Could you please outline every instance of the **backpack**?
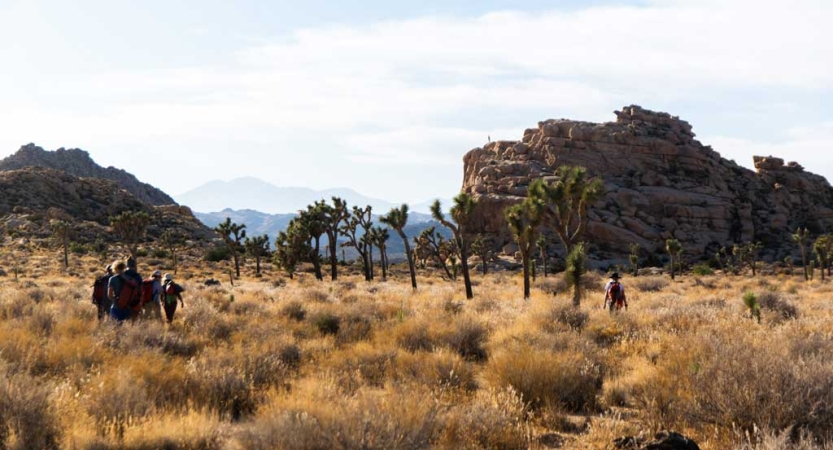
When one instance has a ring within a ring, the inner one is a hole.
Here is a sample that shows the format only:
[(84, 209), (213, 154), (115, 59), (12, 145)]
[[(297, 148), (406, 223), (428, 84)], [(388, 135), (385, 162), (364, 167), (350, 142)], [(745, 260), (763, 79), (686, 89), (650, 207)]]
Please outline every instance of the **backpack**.
[(173, 282), (171, 282), (165, 285), (164, 291), (166, 296), (166, 303), (175, 303), (177, 299), (178, 294), (179, 294), (185, 290), (177, 284)]
[(92, 294), (93, 304), (100, 305), (107, 295), (108, 284), (111, 277), (110, 275), (105, 275), (98, 278), (94, 281), (93, 288), (93, 296)]
[(127, 277), (121, 275), (122, 286), (117, 299), (116, 300), (116, 306), (121, 309), (132, 309), (141, 304), (141, 288), (140, 283), (131, 277)]
[(611, 303), (615, 305), (617, 308), (621, 308), (624, 303), (624, 294), (620, 282), (614, 282), (611, 286), (609, 292)]
[(135, 309), (139, 309), (145, 304), (153, 302), (153, 288), (154, 280), (151, 278), (142, 281), (140, 299), (139, 303)]

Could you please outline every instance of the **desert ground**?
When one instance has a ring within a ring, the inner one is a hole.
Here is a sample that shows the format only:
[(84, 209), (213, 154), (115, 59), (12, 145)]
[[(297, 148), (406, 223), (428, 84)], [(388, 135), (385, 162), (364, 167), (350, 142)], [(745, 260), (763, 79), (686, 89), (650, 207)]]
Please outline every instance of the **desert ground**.
[[(0, 282), (0, 448), (164, 449), (478, 449), (613, 448), (613, 440), (624, 436), (651, 437), (659, 430), (675, 430), (695, 440), (702, 449), (833, 449), (833, 284), (782, 273), (696, 276), (687, 272), (673, 281), (666, 275), (624, 277), (631, 308), (615, 315), (601, 309), (604, 274), (589, 273), (581, 310), (571, 308), (572, 295), (560, 275), (537, 276), (530, 300), (523, 300), (520, 273), (506, 271), (482, 275), (473, 269), (475, 299), (465, 300), (462, 283), (442, 280), (438, 272), (420, 271), (417, 291), (411, 291), (406, 265), (396, 264), (388, 281), (363, 282), (357, 270), (343, 267), (339, 281), (318, 281), (306, 271), (291, 280), (267, 263), (262, 277), (254, 277), (253, 261), (248, 261), (240, 279), (229, 285), (228, 264), (184, 258), (176, 278), (185, 288), (185, 304), (170, 327), (160, 322), (98, 323), (90, 298), (92, 282), (103, 262), (91, 256), (72, 256), (69, 270), (61, 269), (59, 253), (4, 254)], [(140, 273), (166, 268), (167, 260), (140, 258)], [(743, 303), (747, 292), (755, 293), (757, 307)], [(220, 286), (204, 286), (209, 277), (222, 281)]]

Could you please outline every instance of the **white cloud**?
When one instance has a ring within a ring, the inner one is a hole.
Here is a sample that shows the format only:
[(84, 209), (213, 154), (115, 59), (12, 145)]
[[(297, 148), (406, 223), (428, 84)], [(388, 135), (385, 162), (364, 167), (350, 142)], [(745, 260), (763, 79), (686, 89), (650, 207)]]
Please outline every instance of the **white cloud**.
[[(491, 138), (520, 139), (523, 129), (552, 116), (596, 121), (613, 120), (610, 110), (636, 101), (646, 107), (677, 102), (693, 105), (713, 91), (773, 92), (780, 89), (819, 92), (833, 91), (833, 26), (833, 6), (826, 2), (808, 0), (789, 3), (708, 0), (703, 2), (657, 1), (646, 7), (606, 7), (537, 13), (497, 12), (474, 18), (426, 17), (356, 26), (347, 25), (302, 29), (283, 39), (240, 49), (230, 61), (219, 59), (190, 67), (136, 71), (120, 70), (69, 77), (55, 76), (31, 87), (31, 96), (20, 95), (0, 113), (5, 130), (0, 143), (7, 152), (28, 141), (67, 146), (84, 146), (96, 154), (108, 149), (154, 145), (153, 154), (191, 153), (216, 162), (230, 152), (250, 159), (233, 164), (205, 163), (176, 182), (160, 179), (163, 188), (180, 191), (211, 178), (227, 178), (269, 171), (277, 183), (359, 186), (381, 170), (402, 172), (403, 184), (381, 188), (368, 184), (368, 194), (384, 197), (418, 198), (426, 196), (414, 189), (421, 175), (407, 170), (412, 166), (447, 166), (458, 164), (465, 152)], [(784, 151), (830, 167), (829, 139), (816, 140), (793, 136), (780, 145), (760, 142), (740, 129), (737, 134), (703, 141), (743, 162), (751, 152)], [(313, 164), (318, 168), (304, 178), (290, 164)], [(151, 165), (125, 167), (150, 180)], [(243, 144), (262, 153), (237, 149)], [(449, 197), (453, 192), (436, 192), (429, 194)], [(712, 134), (693, 122), (697, 132)], [(785, 106), (801, 110), (785, 98)], [(668, 111), (684, 117), (686, 111)]]

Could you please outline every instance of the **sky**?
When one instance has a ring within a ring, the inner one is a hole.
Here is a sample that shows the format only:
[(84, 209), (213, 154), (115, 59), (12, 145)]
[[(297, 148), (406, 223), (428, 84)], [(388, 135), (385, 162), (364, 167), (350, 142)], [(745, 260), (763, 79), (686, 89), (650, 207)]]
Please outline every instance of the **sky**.
[(833, 181), (833, 26), (833, 4), (827, 0), (770, 1), (766, 0), (523, 1), (333, 1), (115, 0), (0, 0), (0, 158), (31, 141), (45, 148), (83, 148), (100, 164), (120, 167), (175, 196), (211, 180), (253, 176), (280, 186), (299, 186), (317, 189), (344, 187), (393, 202), (452, 197), (462, 186), (462, 155), (492, 139), (521, 139), (523, 130), (551, 117), (601, 122), (616, 120), (612, 112), (630, 104), (670, 113), (690, 122), (699, 140), (740, 164), (751, 167), (752, 155), (772, 155), (795, 161)]

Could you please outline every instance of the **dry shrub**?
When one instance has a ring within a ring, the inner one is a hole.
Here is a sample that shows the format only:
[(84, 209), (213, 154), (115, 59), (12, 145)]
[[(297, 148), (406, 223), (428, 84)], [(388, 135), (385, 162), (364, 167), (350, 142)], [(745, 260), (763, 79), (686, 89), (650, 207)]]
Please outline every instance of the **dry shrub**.
[(306, 309), (303, 304), (299, 301), (291, 301), (282, 307), (281, 314), (288, 318), (292, 320), (299, 321), (303, 321), (306, 317)]
[(629, 280), (628, 284), (632, 286), (637, 290), (643, 292), (658, 292), (663, 290), (669, 285), (669, 281), (665, 277), (657, 276), (651, 276), (649, 277), (636, 277)]
[(338, 316), (328, 312), (318, 312), (311, 317), (311, 322), (322, 335), (337, 335), (341, 327), (341, 318)]
[(797, 431), (805, 430), (817, 437), (824, 437), (833, 425), (833, 364), (826, 355), (795, 355), (789, 346), (778, 342), (789, 338), (783, 335), (750, 328), (741, 329), (733, 328), (692, 338), (676, 357), (663, 359), (665, 376), (673, 380), (666, 389), (672, 391), (661, 394), (687, 400), (672, 405), (671, 415), (679, 423), (701, 423), (734, 424), (744, 430), (759, 428), (782, 430), (792, 427)]
[(363, 384), (378, 387), (382, 387), (387, 379), (390, 371), (394, 364), (397, 357), (397, 350), (374, 346), (368, 343), (360, 343), (347, 350), (332, 355), (328, 364), (341, 376), (345, 377), (342, 381), (347, 389), (354, 389)]
[(413, 320), (409, 320), (395, 327), (393, 331), (393, 337), (398, 346), (403, 349), (410, 352), (425, 351), (430, 351), (434, 348), (435, 344), (430, 334), (428, 323), (421, 321)]
[(325, 290), (320, 288), (307, 288), (302, 291), (302, 297), (304, 301), (318, 303), (325, 303), (330, 301), (329, 293)]
[(234, 356), (226, 354), (204, 355), (200, 358), (190, 361), (188, 365), (189, 375), (193, 392), (192, 397), (198, 406), (206, 407), (217, 414), (219, 419), (239, 420), (254, 413), (257, 407), (257, 401), (252, 380), (247, 375), (246, 370)]
[(211, 341), (225, 340), (229, 339), (234, 329), (227, 316), (221, 313), (218, 309), (207, 302), (198, 300), (187, 303), (187, 307), (181, 309), (183, 317), (182, 322), (186, 330), (203, 335)]
[(799, 314), (798, 308), (794, 305), (783, 298), (781, 294), (774, 291), (768, 290), (759, 293), (757, 296), (757, 301), (761, 308), (768, 310), (774, 313), (777, 320), (787, 320), (797, 318)]
[(551, 332), (556, 332), (564, 328), (568, 330), (580, 332), (583, 330), (589, 321), (589, 314), (581, 310), (570, 305), (560, 305), (552, 308), (544, 317), (544, 323), (542, 328), (546, 331)]
[(117, 439), (121, 439), (124, 435), (126, 429), (145, 420), (152, 410), (153, 404), (147, 393), (147, 386), (131, 372), (123, 368), (104, 373), (92, 379), (89, 384), (89, 389), (85, 398), (87, 411), (94, 420), (98, 434), (104, 436), (112, 433)]
[(155, 416), (148, 421), (127, 430), (122, 440), (103, 437), (83, 438), (74, 437), (73, 442), (78, 448), (86, 450), (217, 450), (223, 449), (224, 437), (220, 423), (214, 418), (191, 412), (184, 414), (170, 414)]
[(3, 372), (0, 376), (0, 448), (21, 449), (58, 449), (61, 436), (61, 431), (56, 410), (51, 398), (52, 386), (41, 382), (25, 374), (9, 374), (4, 368), (0, 368)]
[(306, 400), (294, 402), (289, 399), (278, 403), (236, 434), (235, 443), (242, 450), (253, 449), (276, 448), (286, 450), (349, 449), (420, 449), (429, 448), (441, 430), (442, 422), (441, 410), (428, 391), (417, 387), (396, 389), (389, 391), (360, 390), (351, 396), (342, 396), (330, 390), (313, 387), (319, 392), (306, 392), (302, 395)]
[(466, 361), (454, 352), (443, 351), (432, 353), (423, 352), (415, 354), (406, 353), (398, 355), (395, 362), (395, 377), (400, 380), (412, 381), (422, 386), (458, 389), (473, 391), (477, 389), (477, 372), (471, 362)]
[(453, 407), (445, 416), (444, 428), (439, 441), (439, 448), (456, 449), (480, 449), (491, 448), (509, 450), (522, 450), (530, 447), (530, 426), (527, 420), (527, 412), (522, 398), (511, 388), (478, 392), (470, 402)]
[(354, 311), (347, 314), (340, 322), (337, 332), (336, 341), (339, 345), (343, 345), (371, 339), (373, 334), (372, 322), (370, 318), (359, 312)]
[(501, 350), (489, 361), (483, 374), (484, 378), (494, 387), (513, 387), (533, 409), (547, 408), (554, 409), (563, 409), (574, 412), (589, 412), (596, 410), (596, 397), (602, 388), (603, 370), (600, 364), (589, 359), (579, 352), (568, 350), (557, 353), (540, 349), (524, 344)]
[(452, 323), (450, 327), (444, 331), (440, 337), (440, 341), (465, 359), (475, 361), (484, 361), (488, 357), (485, 345), (489, 335), (489, 331), (487, 327), (481, 323), (471, 318), (462, 318)]

